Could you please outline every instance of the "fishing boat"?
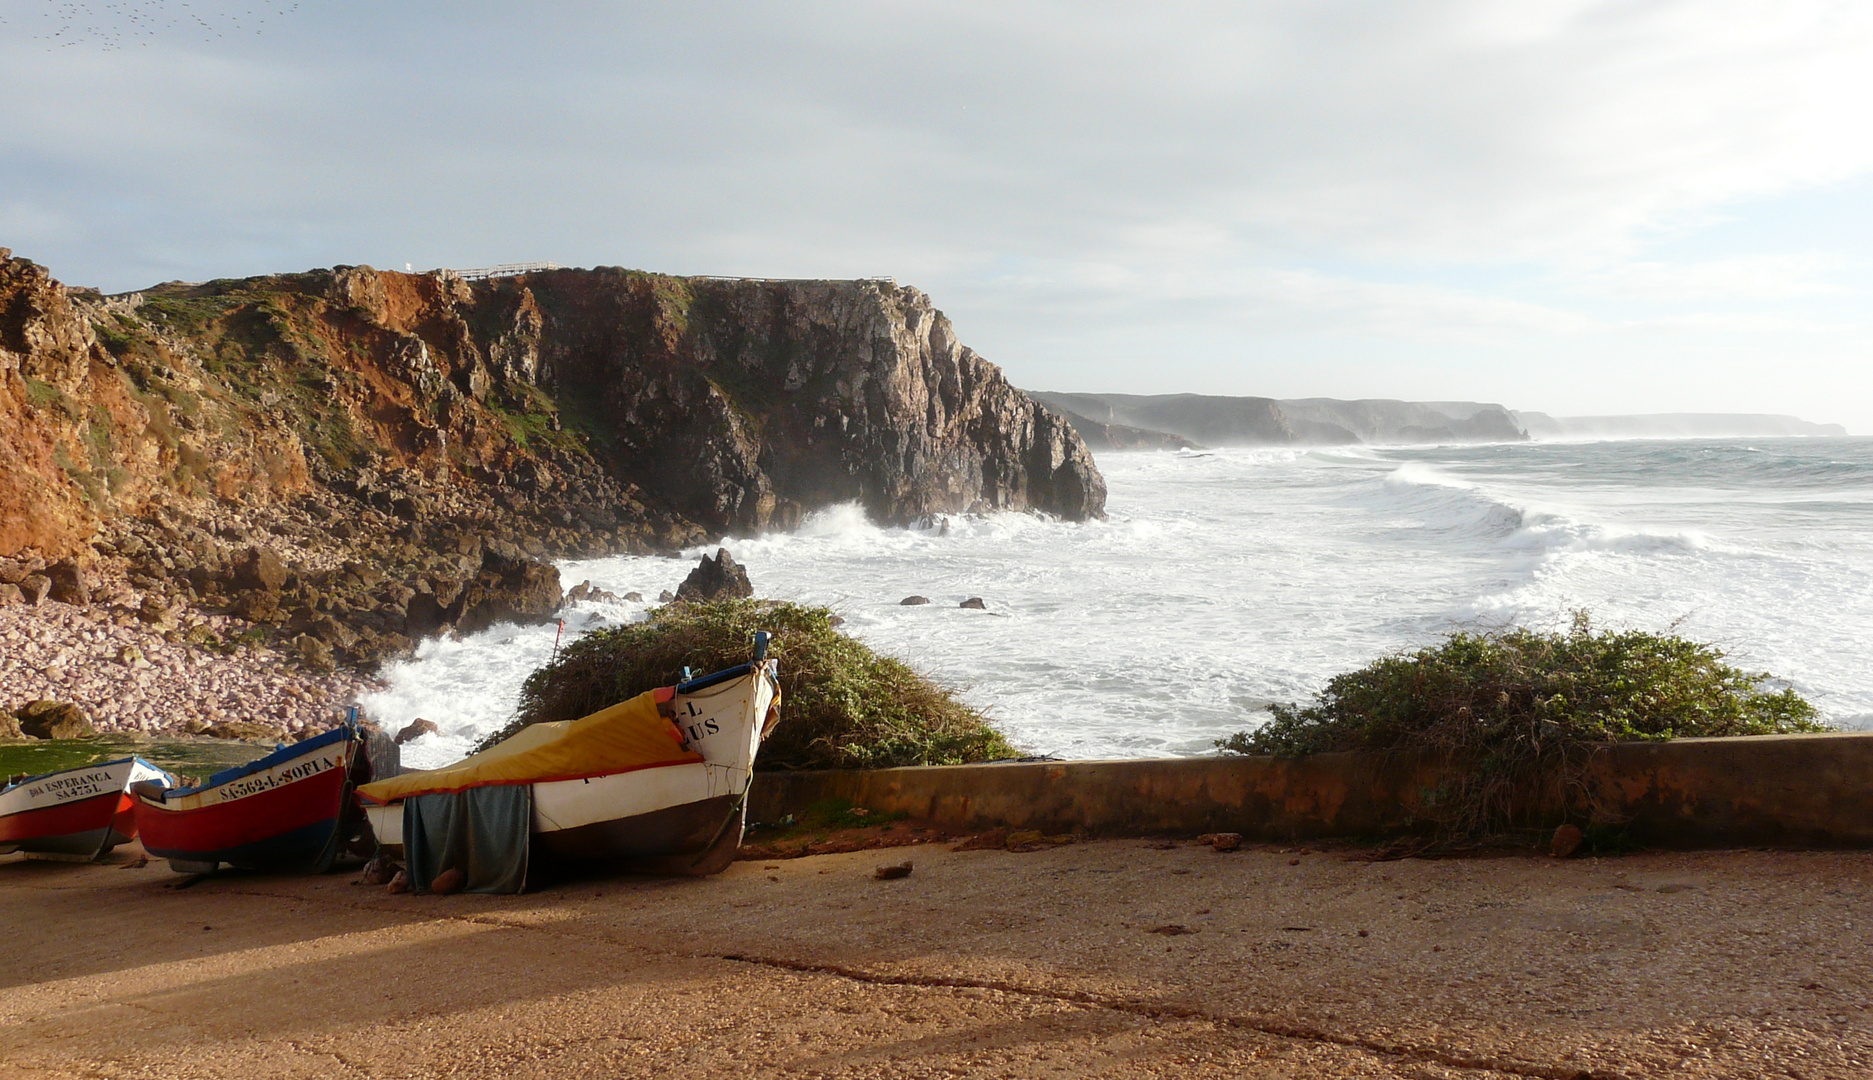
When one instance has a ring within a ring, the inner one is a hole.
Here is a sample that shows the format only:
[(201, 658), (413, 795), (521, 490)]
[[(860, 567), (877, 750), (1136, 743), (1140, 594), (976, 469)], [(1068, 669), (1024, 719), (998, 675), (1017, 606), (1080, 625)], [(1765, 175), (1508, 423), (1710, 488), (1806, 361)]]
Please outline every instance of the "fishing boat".
[(703, 875), (720, 871), (732, 862), (746, 823), (746, 798), (759, 745), (778, 717), (779, 691), (777, 662), (766, 658), (769, 634), (756, 634), (754, 658), (748, 663), (645, 693), (578, 720), (534, 724), (490, 748), (445, 768), (411, 772), (359, 787), (358, 794), (379, 845), (402, 855), (406, 833), (414, 830), (410, 804), (424, 796), (460, 793), (479, 788), (524, 786), (531, 790), (527, 841), (555, 855), (573, 859), (617, 861), (636, 871)]
[(130, 757), (20, 779), (0, 789), (0, 855), (18, 851), (30, 856), (83, 861), (94, 859), (137, 836), (130, 786), (140, 783), (166, 789), (177, 782), (173, 775), (137, 757)]
[(201, 785), (158, 789), (138, 784), (134, 789), (136, 824), (148, 853), (168, 860), (172, 869), (182, 873), (210, 873), (221, 864), (247, 869), (320, 872), (330, 866), (343, 838), (341, 824), (350, 806), (354, 763), (362, 759), (363, 738), (350, 722), (313, 738), (279, 748), (254, 762), (214, 774)]

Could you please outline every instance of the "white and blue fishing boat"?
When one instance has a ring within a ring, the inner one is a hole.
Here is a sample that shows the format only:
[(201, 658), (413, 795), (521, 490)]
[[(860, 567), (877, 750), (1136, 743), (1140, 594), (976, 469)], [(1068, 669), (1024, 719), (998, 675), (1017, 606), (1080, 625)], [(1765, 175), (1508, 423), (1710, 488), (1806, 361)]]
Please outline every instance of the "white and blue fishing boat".
[(414, 803), (435, 797), (451, 798), (478, 791), (509, 805), (502, 791), (519, 797), (512, 805), (521, 816), (494, 845), (518, 849), (526, 841), (557, 857), (614, 862), (639, 871), (692, 875), (718, 872), (731, 863), (744, 833), (747, 795), (760, 742), (778, 719), (779, 693), (777, 661), (765, 658), (769, 634), (756, 634), (754, 658), (748, 663), (644, 693), (578, 720), (535, 724), (453, 766), (412, 772), (358, 787), (358, 795), (379, 844), (400, 855), (421, 814)]
[(18, 779), (0, 790), (0, 855), (17, 851), (34, 857), (92, 860), (137, 836), (130, 785), (145, 784), (158, 791), (176, 785), (175, 776), (135, 756)]

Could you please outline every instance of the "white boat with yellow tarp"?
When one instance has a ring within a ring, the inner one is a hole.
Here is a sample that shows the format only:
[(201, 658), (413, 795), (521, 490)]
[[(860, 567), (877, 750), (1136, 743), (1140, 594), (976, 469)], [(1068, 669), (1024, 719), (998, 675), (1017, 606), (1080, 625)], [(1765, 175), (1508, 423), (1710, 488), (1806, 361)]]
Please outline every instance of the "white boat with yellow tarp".
[(379, 845), (398, 853), (422, 825), (412, 805), (427, 796), (454, 795), (479, 789), (524, 787), (530, 790), (530, 840), (553, 854), (576, 859), (628, 860), (633, 869), (693, 874), (718, 872), (732, 861), (744, 830), (747, 794), (759, 745), (778, 717), (777, 662), (765, 658), (768, 634), (756, 635), (755, 658), (747, 664), (645, 693), (578, 720), (533, 724), (495, 746), (441, 769), (407, 772), (356, 789)]

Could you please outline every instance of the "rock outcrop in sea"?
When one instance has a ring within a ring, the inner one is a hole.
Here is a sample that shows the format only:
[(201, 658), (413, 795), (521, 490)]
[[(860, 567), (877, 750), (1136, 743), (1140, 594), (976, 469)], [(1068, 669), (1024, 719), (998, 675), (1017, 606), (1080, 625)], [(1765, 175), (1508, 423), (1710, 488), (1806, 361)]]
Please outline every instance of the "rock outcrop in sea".
[(135, 623), (183, 647), (260, 646), (313, 673), (401, 653), (424, 635), (551, 616), (562, 598), (554, 557), (673, 551), (723, 535), (790, 527), (819, 506), (857, 500), (875, 521), (900, 524), (943, 513), (1035, 510), (1074, 520), (1103, 516), (1105, 486), (1080, 435), (963, 344), (924, 293), (886, 281), (762, 281), (672, 277), (604, 267), (470, 281), (446, 271), (412, 275), (354, 267), (201, 284), (171, 283), (116, 298), (60, 285), (42, 266), (0, 252), (0, 566), (0, 604), (110, 605), (114, 624)]

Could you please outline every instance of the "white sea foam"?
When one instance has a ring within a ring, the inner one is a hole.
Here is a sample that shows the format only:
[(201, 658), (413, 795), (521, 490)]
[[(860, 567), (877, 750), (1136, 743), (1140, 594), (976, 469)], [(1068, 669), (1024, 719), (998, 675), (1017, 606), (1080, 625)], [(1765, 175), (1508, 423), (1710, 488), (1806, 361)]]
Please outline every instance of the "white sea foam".
[[(851, 504), (811, 514), (795, 533), (725, 541), (764, 595), (831, 605), (846, 617), (848, 630), (961, 690), (1030, 750), (1076, 757), (1203, 753), (1215, 738), (1260, 722), (1266, 702), (1307, 697), (1332, 674), (1466, 625), (1565, 625), (1573, 608), (1589, 608), (1604, 624), (1679, 631), (1723, 645), (1741, 665), (1779, 672), (1840, 724), (1873, 727), (1873, 676), (1864, 661), (1873, 637), (1873, 441), (1787, 441), (1750, 454), (1741, 444), (1643, 442), (1414, 449), (1236, 450), (1108, 455), (1099, 461), (1110, 487), (1109, 521), (1071, 524), (1032, 514), (955, 515), (921, 528), (879, 528)], [(448, 761), (509, 716), (521, 680), (551, 653), (554, 627), (502, 627), (455, 642), (433, 642), (388, 672), (390, 687), (364, 704), (389, 724), (426, 716), (444, 729), (410, 748), (419, 765)], [(706, 546), (679, 559), (621, 558), (565, 563), (562, 578), (650, 596), (676, 585)], [(582, 604), (571, 609), (567, 634), (643, 616), (642, 604)], [(956, 607), (972, 595), (986, 599), (987, 612)], [(899, 605), (910, 594), (932, 598), (928, 606)]]

